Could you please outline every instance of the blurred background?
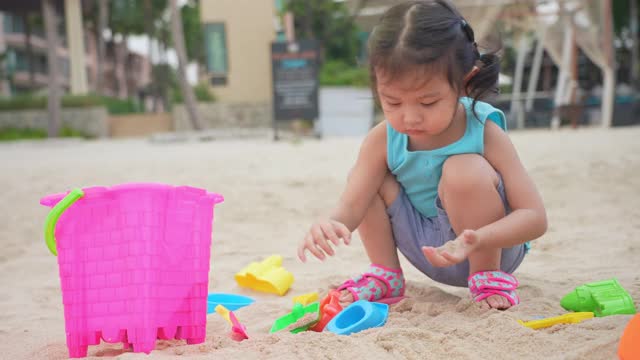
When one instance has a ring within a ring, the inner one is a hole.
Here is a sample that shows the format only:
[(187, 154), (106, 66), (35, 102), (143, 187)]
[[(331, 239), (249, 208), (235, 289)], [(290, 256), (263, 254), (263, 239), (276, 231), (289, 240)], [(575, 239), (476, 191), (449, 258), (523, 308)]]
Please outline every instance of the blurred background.
[[(381, 13), (399, 1), (383, 0), (75, 0), (1, 0), (0, 5), (0, 140), (57, 137), (112, 138), (140, 136), (221, 133), (233, 137), (269, 133), (277, 127), (300, 134), (327, 136), (364, 135), (370, 127), (382, 119), (369, 91), (366, 42)], [(501, 49), (502, 69), (499, 84), (500, 94), (488, 100), (508, 114), (510, 129), (632, 125), (640, 122), (635, 115), (639, 109), (638, 0), (453, 0), (473, 27), (480, 46), (487, 50)], [(312, 57), (297, 58), (295, 54), (304, 55), (308, 44)], [(279, 48), (284, 55), (274, 55)]]

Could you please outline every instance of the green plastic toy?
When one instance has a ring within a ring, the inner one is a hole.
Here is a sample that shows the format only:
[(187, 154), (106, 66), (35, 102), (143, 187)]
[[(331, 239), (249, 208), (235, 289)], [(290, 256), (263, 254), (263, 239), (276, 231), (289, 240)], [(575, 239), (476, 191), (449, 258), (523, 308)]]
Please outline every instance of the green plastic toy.
[(291, 333), (295, 334), (307, 330), (312, 325), (318, 321), (319, 311), (319, 302), (315, 302), (306, 306), (299, 303), (295, 303), (291, 312), (288, 314), (277, 319), (274, 323), (270, 331), (272, 333), (285, 329), (295, 324), (307, 315), (310, 314), (314, 314), (315, 316), (309, 318), (309, 320), (302, 323), (297, 327), (291, 330)]
[(596, 317), (625, 314), (636, 314), (636, 309), (634, 303), (630, 295), (619, 283), (615, 278), (603, 281), (595, 282), (579, 286), (573, 291), (562, 298), (561, 305), (564, 309), (577, 312), (593, 312)]
[(48, 248), (53, 255), (57, 256), (57, 251), (55, 235), (55, 228), (58, 220), (64, 211), (79, 199), (84, 196), (84, 192), (81, 189), (77, 188), (72, 190), (59, 202), (55, 205), (48, 215), (45, 222), (45, 240)]

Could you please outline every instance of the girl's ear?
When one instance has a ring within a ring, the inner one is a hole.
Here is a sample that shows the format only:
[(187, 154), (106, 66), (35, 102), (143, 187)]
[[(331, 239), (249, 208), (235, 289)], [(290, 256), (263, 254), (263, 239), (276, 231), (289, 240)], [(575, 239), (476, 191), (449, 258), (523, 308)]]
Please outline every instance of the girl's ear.
[(465, 75), (464, 80), (463, 80), (465, 85), (478, 73), (479, 69), (478, 67), (474, 65), (472, 69)]
[(464, 76), (463, 81), (464, 86), (463, 87), (463, 92), (464, 96), (469, 96), (468, 91), (469, 91), (468, 86), (470, 80), (478, 73), (480, 69), (476, 66), (474, 65), (472, 69)]

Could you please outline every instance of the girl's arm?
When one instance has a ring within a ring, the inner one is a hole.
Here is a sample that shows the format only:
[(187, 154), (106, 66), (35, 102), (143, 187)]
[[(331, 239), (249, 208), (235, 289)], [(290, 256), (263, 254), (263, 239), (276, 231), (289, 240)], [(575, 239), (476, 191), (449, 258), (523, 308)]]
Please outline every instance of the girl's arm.
[(513, 145), (505, 132), (497, 125), (491, 121), (487, 120), (484, 137), (485, 145), (485, 151), (484, 156), (497, 172), (501, 174), (505, 187), (507, 199), (512, 211), (509, 215), (495, 222), (482, 227), (477, 230), (479, 247), (508, 248), (542, 236), (546, 232), (547, 226), (546, 212), (540, 195), (537, 190), (535, 185), (522, 164)]
[(330, 256), (334, 255), (334, 251), (330, 244), (338, 245), (340, 237), (348, 245), (351, 233), (360, 225), (374, 196), (382, 185), (387, 171), (386, 158), (386, 122), (382, 122), (369, 132), (362, 145), (356, 162), (349, 175), (346, 186), (336, 208), (332, 212), (330, 219), (317, 221), (311, 226), (304, 239), (298, 246), (298, 256), (304, 263), (306, 259), (305, 251), (309, 251), (312, 255), (321, 260), (325, 259), (326, 254)]
[(371, 130), (363, 142), (356, 162), (349, 174), (346, 186), (336, 207), (332, 212), (330, 218), (343, 224), (351, 231), (354, 231), (362, 221), (371, 202), (381, 186), (388, 170), (386, 160), (386, 142), (387, 135), (386, 122), (382, 122)]

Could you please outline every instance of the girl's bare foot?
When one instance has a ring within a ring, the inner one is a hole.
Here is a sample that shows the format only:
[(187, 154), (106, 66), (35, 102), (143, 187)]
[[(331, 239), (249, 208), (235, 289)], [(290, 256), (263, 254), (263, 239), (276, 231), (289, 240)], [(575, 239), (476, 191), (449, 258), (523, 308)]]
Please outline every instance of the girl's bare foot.
[(497, 295), (492, 295), (487, 298), (481, 302), (481, 305), (485, 308), (490, 308), (500, 310), (505, 310), (511, 307), (512, 306), (510, 302), (505, 298), (501, 296)]

